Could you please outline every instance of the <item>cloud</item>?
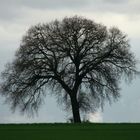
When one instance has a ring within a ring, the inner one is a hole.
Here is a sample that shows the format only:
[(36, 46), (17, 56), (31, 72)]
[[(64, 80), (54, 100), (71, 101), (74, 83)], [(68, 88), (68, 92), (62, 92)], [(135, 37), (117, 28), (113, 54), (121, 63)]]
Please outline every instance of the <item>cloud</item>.
[(0, 0), (0, 20), (6, 20), (10, 21), (15, 20), (18, 18), (22, 18), (26, 12), (27, 9), (32, 9), (51, 10), (55, 10), (53, 11), (64, 9), (62, 10), (72, 9), (76, 9), (87, 6), (90, 0), (56, 0), (29, 0), (11, 0), (13, 1), (5, 0)]
[(24, 12), (23, 6), (22, 5), (18, 5), (17, 1), (15, 0), (11, 1), (7, 0), (2, 1), (4, 0), (0, 0), (0, 4), (1, 2), (0, 7), (0, 21), (9, 21), (9, 23), (13, 21), (15, 19), (21, 17)]
[(87, 116), (88, 120), (91, 122), (102, 122), (103, 121), (102, 114), (102, 113), (98, 111), (98, 112), (93, 113), (89, 113)]
[(106, 13), (110, 13), (121, 14), (129, 16), (133, 16), (138, 15), (140, 14), (140, 1), (138, 0), (95, 0), (91, 1), (87, 8), (87, 10), (91, 11), (91, 10), (95, 12), (100, 12), (105, 14)]
[(116, 1), (112, 0), (101, 0), (102, 2), (114, 4), (121, 4), (124, 3), (126, 4), (130, 1), (128, 0), (114, 0)]
[[(94, 14), (95, 12), (108, 13), (119, 13), (127, 15), (139, 15), (140, 13), (140, 1), (136, 0), (112, 0), (38, 0), (14, 0), (11, 1), (7, 0), (0, 0), (1, 3), (0, 8), (0, 20), (6, 20), (10, 21), (15, 20), (18, 18), (23, 18), (26, 13), (31, 10), (53, 11), (57, 11), (58, 13), (54, 16), (59, 16), (59, 11), (63, 10), (64, 14), (65, 12), (66, 11), (82, 11), (87, 12), (89, 11), (93, 13)], [(45, 12), (44, 15), (46, 14)]]
[[(16, 113), (15, 114), (5, 113), (5, 115), (0, 116), (0, 122), (1, 124), (6, 123), (44, 123), (59, 122), (63, 122), (63, 120), (61, 119), (57, 119), (54, 117), (48, 114), (46, 116), (44, 115), (45, 116), (41, 115), (43, 116), (33, 117), (21, 116), (20, 114)], [(8, 114), (10, 115), (7, 115)]]
[(21, 1), (20, 5), (21, 4), (28, 7), (37, 8), (41, 9), (43, 8), (47, 9), (46, 8), (52, 9), (56, 9), (65, 8), (65, 7), (69, 9), (69, 8), (73, 8), (71, 9), (75, 8), (82, 7), (86, 5), (87, 5), (90, 0), (56, 0), (58, 1), (54, 0), (49, 1), (51, 0), (43, 0), (39, 1), (37, 0), (33, 0), (27, 1), (29, 0), (23, 0), (25, 1)]

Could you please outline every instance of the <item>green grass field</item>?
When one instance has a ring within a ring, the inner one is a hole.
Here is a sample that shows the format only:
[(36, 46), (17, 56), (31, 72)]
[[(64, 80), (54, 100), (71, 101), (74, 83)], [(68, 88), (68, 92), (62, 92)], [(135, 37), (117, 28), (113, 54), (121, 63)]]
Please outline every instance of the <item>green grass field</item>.
[(0, 140), (139, 140), (140, 138), (140, 124), (96, 124), (92, 123), (94, 124), (1, 124), (0, 127)]

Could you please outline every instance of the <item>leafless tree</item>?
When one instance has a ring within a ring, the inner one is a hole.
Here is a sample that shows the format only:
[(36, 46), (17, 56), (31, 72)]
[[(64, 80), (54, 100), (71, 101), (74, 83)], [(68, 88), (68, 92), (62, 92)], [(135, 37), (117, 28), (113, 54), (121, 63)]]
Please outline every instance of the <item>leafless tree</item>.
[(115, 27), (108, 29), (103, 25), (82, 17), (74, 16), (75, 17), (65, 18), (61, 21), (56, 20), (50, 23), (43, 24), (39, 24), (30, 28), (22, 40), (19, 50), (17, 50), (13, 63), (8, 64), (3, 73), (2, 73), (1, 94), (6, 97), (6, 101), (11, 105), (12, 109), (16, 109), (18, 107), (21, 111), (36, 112), (44, 99), (45, 94), (54, 94), (60, 104), (64, 105), (66, 110), (72, 110), (74, 123), (81, 122), (80, 115), (80, 110), (85, 112), (92, 111), (104, 106), (106, 100), (110, 101), (115, 100), (120, 96), (119, 91), (119, 87), (118, 85), (122, 77), (129, 80), (133, 79), (136, 74), (136, 61), (134, 56), (130, 49), (130, 45), (126, 35), (117, 28)]

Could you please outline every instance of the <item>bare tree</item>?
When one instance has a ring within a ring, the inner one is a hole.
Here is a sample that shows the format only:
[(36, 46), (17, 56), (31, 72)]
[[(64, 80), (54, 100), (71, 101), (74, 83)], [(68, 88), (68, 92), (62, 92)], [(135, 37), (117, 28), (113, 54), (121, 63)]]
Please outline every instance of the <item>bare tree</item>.
[[(45, 94), (53, 94), (55, 95), (60, 104), (65, 105), (65, 110), (72, 110), (74, 122), (81, 122), (80, 115), (80, 110), (85, 112), (92, 111), (104, 106), (106, 100), (110, 101), (115, 100), (120, 96), (119, 91), (119, 87), (118, 85), (122, 77), (124, 77), (129, 80), (133, 79), (136, 74), (136, 61), (134, 56), (130, 50), (130, 45), (126, 35), (116, 28), (107, 29), (104, 25), (96, 23), (93, 21), (80, 17), (75, 16), (70, 18), (65, 18), (61, 21), (56, 20), (53, 22), (45, 24), (39, 24), (30, 28), (23, 38), (19, 49), (16, 53), (13, 63), (8, 64), (5, 70), (2, 74), (3, 81), (1, 84), (1, 92), (6, 98), (6, 99), (13, 109), (19, 108), (21, 111), (36, 112), (44, 99)], [(49, 93), (48, 88), (54, 90)]]

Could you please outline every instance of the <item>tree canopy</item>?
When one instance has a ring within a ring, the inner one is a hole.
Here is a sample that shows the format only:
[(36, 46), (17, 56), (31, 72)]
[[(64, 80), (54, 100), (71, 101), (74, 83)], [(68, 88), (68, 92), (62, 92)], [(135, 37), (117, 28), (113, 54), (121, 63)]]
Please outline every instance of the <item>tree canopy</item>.
[(56, 20), (52, 22), (43, 24), (38, 24), (31, 27), (23, 37), (19, 48), (16, 53), (14, 61), (12, 63), (8, 64), (5, 70), (2, 74), (3, 80), (1, 84), (1, 92), (6, 98), (6, 99), (13, 109), (19, 108), (21, 111), (36, 112), (44, 99), (45, 94), (53, 94), (59, 102), (59, 104), (64, 105), (66, 110), (72, 110), (74, 122), (81, 122), (80, 115), (80, 111), (88, 112), (89, 111), (94, 111), (99, 108), (104, 106), (105, 100), (111, 101), (118, 98), (120, 96), (119, 91), (119, 83), (122, 77), (130, 80), (133, 79), (136, 74), (136, 61), (134, 56), (130, 49), (130, 45), (127, 36), (117, 28), (113, 27), (109, 29), (103, 25), (82, 17), (75, 16), (70, 18), (66, 17), (62, 20)]

